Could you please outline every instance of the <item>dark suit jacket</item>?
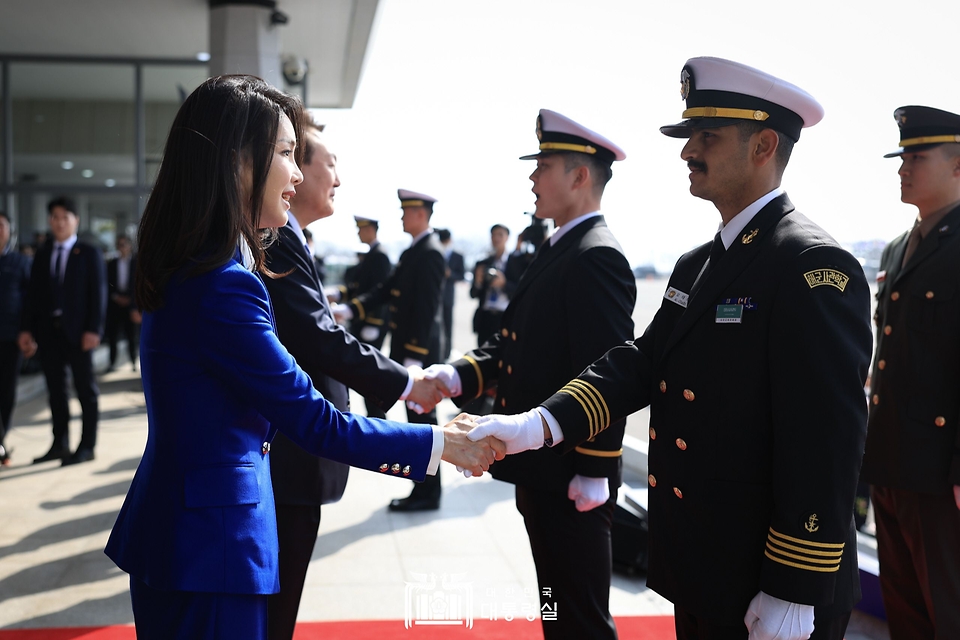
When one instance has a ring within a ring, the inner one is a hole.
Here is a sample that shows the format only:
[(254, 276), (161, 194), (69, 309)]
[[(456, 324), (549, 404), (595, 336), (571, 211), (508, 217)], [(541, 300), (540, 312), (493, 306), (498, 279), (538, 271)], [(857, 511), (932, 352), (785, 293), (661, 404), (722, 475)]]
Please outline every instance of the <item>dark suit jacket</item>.
[[(69, 254), (64, 274), (63, 290), (64, 300), (61, 319), (63, 330), (68, 338), (76, 347), (80, 346), (83, 332), (95, 333), (102, 336), (105, 321), (106, 297), (105, 265), (99, 249), (77, 240)], [(24, 311), (22, 329), (31, 332), (39, 345), (48, 338), (52, 329), (53, 297), (50, 263), (54, 242), (48, 241), (36, 254), (31, 271), (31, 280)]]
[[(607, 350), (632, 338), (633, 328), (632, 313), (636, 297), (635, 280), (623, 252), (601, 216), (588, 219), (569, 231), (545, 254), (539, 255), (524, 275), (501, 321), (502, 331), (478, 349), (453, 363), (461, 378), (463, 393), (455, 402), (462, 404), (478, 396), (484, 388), (497, 384), (496, 413), (515, 414), (537, 406)], [(610, 478), (614, 489), (620, 485), (621, 451), (625, 420), (622, 416), (607, 432), (577, 448), (574, 454), (560, 457), (547, 448), (509, 456), (491, 466), (491, 473), (499, 480), (565, 494), (573, 475)]]
[[(267, 250), (267, 267), (275, 273), (288, 275), (265, 281), (273, 306), (279, 338), (311, 379), (317, 390), (339, 410), (349, 411), (348, 385), (387, 409), (404, 391), (408, 378), (406, 370), (376, 350), (359, 342), (334, 320), (312, 260), (289, 223), (280, 229), (277, 242)], [(274, 441), (271, 470), (277, 502), (281, 504), (306, 505), (323, 504), (340, 500), (346, 483), (348, 466), (309, 454), (280, 433)]]
[(348, 301), (355, 318), (363, 320), (367, 317), (369, 309), (385, 302), (389, 303), (391, 339), (391, 358), (399, 363), (408, 358), (421, 361), (425, 366), (439, 361), (440, 351), (441, 299), (445, 265), (442, 248), (432, 231), (402, 254), (390, 278), (372, 290)]
[[(369, 251), (357, 265), (348, 271), (349, 275), (345, 277), (346, 281), (345, 286), (340, 287), (342, 299), (346, 301), (350, 300), (374, 289), (389, 278), (393, 267), (388, 256), (378, 241)], [(380, 332), (382, 337), (387, 330), (389, 319), (388, 303), (384, 302), (378, 305), (365, 309), (364, 319), (355, 318), (351, 324), (351, 330), (354, 335), (360, 335), (361, 330), (366, 326), (375, 326)], [(382, 344), (382, 339), (378, 341)]]
[[(773, 200), (757, 214), (705, 278), (698, 292), (686, 300), (710, 252), (711, 242), (683, 256), (676, 265), (659, 311), (643, 336), (634, 343), (615, 348), (544, 404), (564, 429), (563, 451), (589, 436), (602, 437), (607, 424), (650, 403), (649, 484), (649, 586), (680, 607), (721, 624), (740, 624), (750, 601), (759, 590), (788, 601), (821, 606), (816, 615), (827, 617), (849, 611), (860, 596), (853, 505), (866, 423), (863, 388), (870, 357), (869, 290), (860, 265), (825, 232), (796, 211), (785, 194)], [(717, 322), (738, 315), (741, 322)]]
[(446, 306), (452, 306), (454, 303), (456, 283), (465, 280), (465, 261), (463, 255), (456, 251), (452, 251), (446, 263), (446, 277), (444, 283), (443, 301)]
[(433, 439), (431, 426), (372, 420), (358, 415), (339, 412), (312, 387), (311, 380), (282, 345), (274, 332), (269, 297), (261, 279), (234, 261), (193, 278), (174, 274), (164, 293), (164, 306), (143, 316), (141, 362), (149, 431), (145, 450), (104, 552), (123, 570), (154, 589), (245, 594), (272, 594), (279, 590), (277, 522), (270, 470), (273, 454), (265, 447), (279, 430), (305, 449), (367, 470), (423, 481), (431, 454)]
[(867, 483), (903, 490), (932, 494), (950, 493), (953, 485), (960, 485), (960, 322), (960, 211), (960, 206), (946, 215), (937, 227), (924, 238), (907, 264), (900, 268), (909, 234), (902, 235), (887, 246), (882, 255), (877, 296), (877, 349), (873, 367), (869, 425), (862, 474)]
[(118, 306), (113, 299), (114, 294), (126, 295), (131, 297), (131, 307), (133, 304), (134, 276), (136, 267), (136, 255), (132, 255), (130, 262), (130, 266), (126, 291), (118, 290), (118, 264), (119, 258), (114, 258), (108, 261), (106, 265), (107, 289), (108, 298), (107, 300), (108, 308), (112, 306)]

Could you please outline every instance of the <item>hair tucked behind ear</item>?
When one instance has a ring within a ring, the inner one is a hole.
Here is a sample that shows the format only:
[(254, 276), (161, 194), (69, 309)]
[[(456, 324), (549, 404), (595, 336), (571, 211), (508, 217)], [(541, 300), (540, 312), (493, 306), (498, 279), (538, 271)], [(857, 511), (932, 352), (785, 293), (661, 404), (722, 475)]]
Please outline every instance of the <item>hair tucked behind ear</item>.
[[(281, 114), (285, 114), (293, 124), (297, 139), (302, 140), (303, 109), (298, 98), (286, 94), (254, 76), (235, 75), (209, 78), (188, 97), (178, 112), (168, 137), (157, 179), (139, 225), (136, 288), (137, 304), (147, 312), (162, 307), (165, 288), (173, 274), (183, 269), (183, 277), (200, 274), (225, 264), (234, 257), (240, 237), (244, 237), (251, 249), (256, 270), (266, 272), (264, 265), (265, 234), (258, 228), (265, 184), (272, 160)], [(243, 187), (244, 165), (250, 168), (252, 187), (246, 200)], [(302, 161), (302, 146), (297, 145), (297, 164)]]

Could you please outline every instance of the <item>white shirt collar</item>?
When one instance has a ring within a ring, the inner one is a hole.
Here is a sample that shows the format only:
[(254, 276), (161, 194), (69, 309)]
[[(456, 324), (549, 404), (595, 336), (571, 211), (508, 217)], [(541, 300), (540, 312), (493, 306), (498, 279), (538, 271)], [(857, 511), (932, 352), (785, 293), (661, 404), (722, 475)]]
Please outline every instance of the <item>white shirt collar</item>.
[(410, 246), (412, 247), (416, 244), (422, 239), (428, 235), (433, 232), (432, 226), (428, 228), (413, 238)]
[(288, 213), (288, 218), (289, 224), (296, 235), (299, 239), (302, 245), (307, 245), (306, 239), (302, 229), (296, 217), (292, 213)]
[(551, 246), (554, 246), (560, 239), (565, 234), (578, 225), (587, 220), (601, 215), (599, 210), (585, 214), (584, 214), (567, 222), (557, 229), (550, 237)]
[(52, 274), (56, 265), (57, 249), (62, 246), (64, 250), (63, 254), (64, 258), (59, 276), (62, 277), (65, 272), (66, 267), (66, 263), (69, 258), (70, 252), (77, 241), (77, 235), (74, 234), (62, 243), (54, 241), (52, 248), (50, 262), (50, 270)]
[(62, 246), (68, 254), (78, 239), (77, 235), (75, 233), (62, 243), (54, 241), (54, 251), (57, 247)]
[(725, 225), (721, 224), (720, 231), (721, 239), (724, 245), (725, 249), (729, 249), (733, 242), (742, 231), (762, 208), (771, 201), (786, 192), (780, 187), (778, 187), (756, 200), (739, 213)]

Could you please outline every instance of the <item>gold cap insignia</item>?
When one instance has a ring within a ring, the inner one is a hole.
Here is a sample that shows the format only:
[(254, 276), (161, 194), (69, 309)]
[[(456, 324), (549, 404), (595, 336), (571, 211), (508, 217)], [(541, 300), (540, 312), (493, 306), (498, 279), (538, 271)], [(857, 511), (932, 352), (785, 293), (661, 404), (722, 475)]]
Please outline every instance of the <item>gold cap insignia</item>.
[(897, 109), (894, 114), (895, 121), (897, 122), (898, 127), (902, 128), (907, 122), (907, 117), (904, 109)]
[(537, 119), (536, 128), (536, 136), (537, 134), (538, 141), (542, 141), (542, 136), (541, 119), (539, 115), (538, 115)]
[(691, 74), (685, 67), (681, 73), (681, 99), (685, 101), (688, 97), (691, 89)]
[(748, 233), (745, 233), (742, 237), (742, 244), (750, 244), (753, 240), (759, 233), (759, 228), (753, 230)]

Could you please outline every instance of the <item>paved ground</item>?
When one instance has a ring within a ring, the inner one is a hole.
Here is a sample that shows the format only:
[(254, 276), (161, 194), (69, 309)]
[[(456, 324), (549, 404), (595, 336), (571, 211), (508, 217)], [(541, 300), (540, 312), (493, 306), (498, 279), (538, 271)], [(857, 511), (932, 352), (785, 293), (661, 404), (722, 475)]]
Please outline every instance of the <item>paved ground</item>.
[[(132, 623), (126, 576), (101, 552), (142, 452), (146, 436), (144, 402), (138, 376), (125, 369), (101, 377), (101, 422), (96, 461), (62, 469), (53, 463), (31, 466), (31, 459), (45, 452), (50, 444), (49, 414), (44, 393), (18, 406), (8, 444), (13, 447), (14, 464), (0, 471), (0, 503), (8, 517), (0, 520), (0, 628), (83, 626)], [(511, 613), (519, 618), (537, 606), (535, 573), (521, 519), (514, 506), (512, 487), (485, 477), (466, 480), (443, 462), (444, 497), (441, 511), (429, 514), (390, 514), (385, 507), (390, 498), (408, 494), (410, 482), (363, 471), (353, 471), (342, 501), (324, 508), (321, 529), (306, 585), (300, 620), (404, 619), (411, 586), (443, 575), (456, 584), (471, 583), (475, 618)], [(646, 588), (642, 578), (615, 576), (610, 601), (614, 615), (672, 614), (671, 605)], [(847, 635), (848, 640), (888, 640), (885, 624), (858, 613)], [(473, 306), (461, 289), (454, 344), (461, 350), (474, 344), (468, 329)], [(642, 283), (637, 323), (645, 325), (662, 292), (663, 282)], [(641, 438), (646, 434), (642, 415), (632, 420), (630, 431)], [(455, 408), (448, 402), (441, 406), (441, 415), (453, 416)], [(79, 440), (79, 420), (74, 418), (72, 444)], [(79, 405), (73, 400), (73, 416), (79, 416)], [(403, 417), (397, 407), (389, 417)]]

